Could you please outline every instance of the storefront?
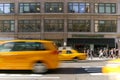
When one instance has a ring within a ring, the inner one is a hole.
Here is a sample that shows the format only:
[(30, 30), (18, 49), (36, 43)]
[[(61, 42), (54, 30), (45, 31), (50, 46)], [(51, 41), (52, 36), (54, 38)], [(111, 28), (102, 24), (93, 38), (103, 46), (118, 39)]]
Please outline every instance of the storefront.
[(86, 51), (84, 50), (89, 49), (93, 50), (95, 56), (98, 55), (98, 50), (101, 49), (107, 49), (105, 48), (109, 49), (113, 48), (117, 48), (117, 44), (115, 43), (115, 39), (113, 38), (68, 38), (67, 41), (67, 45), (70, 46), (74, 47), (75, 48), (81, 52)]

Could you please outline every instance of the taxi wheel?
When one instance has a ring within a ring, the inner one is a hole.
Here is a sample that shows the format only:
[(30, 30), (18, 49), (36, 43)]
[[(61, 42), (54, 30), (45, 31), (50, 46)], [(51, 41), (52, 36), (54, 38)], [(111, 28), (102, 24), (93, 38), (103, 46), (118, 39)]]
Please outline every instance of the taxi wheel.
[(79, 59), (76, 57), (72, 59), (74, 60), (72, 61), (78, 62)]
[(32, 72), (38, 74), (46, 73), (48, 70), (45, 64), (43, 63), (38, 62), (34, 64), (33, 67)]

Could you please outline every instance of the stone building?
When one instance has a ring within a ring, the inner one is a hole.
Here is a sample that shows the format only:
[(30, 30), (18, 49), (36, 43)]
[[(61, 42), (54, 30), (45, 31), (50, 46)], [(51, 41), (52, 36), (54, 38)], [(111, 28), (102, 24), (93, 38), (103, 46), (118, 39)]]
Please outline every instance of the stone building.
[(120, 48), (120, 43), (119, 45), (120, 37), (120, 0), (0, 0), (0, 37), (3, 38), (8, 37), (6, 38), (23, 39), (43, 39), (52, 40), (56, 42), (59, 46), (62, 46), (64, 42), (65, 43), (70, 46), (81, 49), (88, 48), (95, 50), (98, 48), (114, 48), (112, 47)]

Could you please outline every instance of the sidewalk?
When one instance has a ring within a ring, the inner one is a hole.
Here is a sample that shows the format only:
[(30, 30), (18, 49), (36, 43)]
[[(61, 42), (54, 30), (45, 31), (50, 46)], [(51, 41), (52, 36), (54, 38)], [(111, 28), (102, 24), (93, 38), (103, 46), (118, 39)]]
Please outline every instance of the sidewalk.
[(94, 57), (91, 59), (92, 58), (87, 58), (87, 60), (112, 60), (112, 58), (104, 58)]

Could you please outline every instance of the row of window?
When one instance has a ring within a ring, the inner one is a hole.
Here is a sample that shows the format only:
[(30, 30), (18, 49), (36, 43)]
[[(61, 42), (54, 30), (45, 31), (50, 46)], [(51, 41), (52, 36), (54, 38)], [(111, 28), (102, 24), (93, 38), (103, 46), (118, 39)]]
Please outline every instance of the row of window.
[[(69, 2), (68, 5), (68, 13), (90, 13), (91, 11), (91, 5), (90, 3), (78, 2)], [(95, 3), (94, 6), (94, 12), (97, 13), (105, 13), (112, 14), (116, 13), (116, 3)], [(19, 13), (40, 13), (41, 11), (41, 4), (38, 2), (34, 2), (36, 3), (19, 3)], [(45, 5), (45, 13), (63, 13), (64, 11), (64, 3), (62, 2), (46, 2)], [(0, 13), (2, 14), (15, 13), (15, 4), (13, 3), (0, 3)]]
[[(91, 30), (91, 21), (89, 20), (68, 20), (67, 23), (67, 31), (70, 32), (90, 32)], [(18, 23), (18, 32), (41, 32), (41, 20), (19, 20)], [(117, 25), (116, 20), (95, 20), (94, 23), (94, 32), (116, 32), (117, 30)], [(64, 20), (62, 19), (48, 19), (44, 20), (44, 32), (64, 32)], [(13, 20), (1, 20), (0, 23), (0, 32), (14, 32), (15, 30), (15, 21)]]

